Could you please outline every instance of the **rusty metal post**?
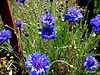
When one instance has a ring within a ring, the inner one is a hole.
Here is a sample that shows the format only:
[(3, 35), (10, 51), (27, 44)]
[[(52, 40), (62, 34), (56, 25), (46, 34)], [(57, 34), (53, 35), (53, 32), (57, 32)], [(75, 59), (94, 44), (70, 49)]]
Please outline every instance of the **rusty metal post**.
[[(0, 0), (0, 14), (2, 18), (4, 25), (6, 25), (6, 24), (10, 27), (14, 29), (15, 29), (15, 30), (19, 36), (19, 32), (16, 28), (13, 17), (10, 6), (9, 0)], [(17, 38), (15, 33), (14, 30), (11, 29), (5, 26), (5, 29), (10, 30), (12, 35), (11, 40), (10, 38), (10, 43), (12, 47), (13, 49), (14, 47), (14, 51), (16, 51), (19, 55), (21, 62), (22, 60), (23, 55), (22, 51), (21, 44), (18, 38)]]
[[(6, 25), (7, 24), (9, 27), (14, 28), (17, 33), (17, 30), (15, 26), (15, 25), (10, 7), (10, 5), (9, 5), (9, 0), (0, 0), (0, 12), (4, 25)], [(11, 45), (12, 47), (15, 47), (14, 49), (17, 51), (18, 50), (18, 47), (16, 45), (17, 45), (17, 42), (18, 42), (17, 38), (13, 30), (8, 28), (8, 27), (5, 26), (5, 28), (8, 30), (8, 29), (11, 31), (11, 34), (12, 34), (12, 38), (10, 39)], [(16, 46), (16, 47), (15, 46)]]

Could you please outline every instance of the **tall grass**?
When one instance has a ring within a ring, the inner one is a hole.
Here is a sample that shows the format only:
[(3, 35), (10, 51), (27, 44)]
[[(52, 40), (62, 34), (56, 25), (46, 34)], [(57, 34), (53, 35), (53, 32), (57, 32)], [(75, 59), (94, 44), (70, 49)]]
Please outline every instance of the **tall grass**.
[[(87, 28), (88, 24), (82, 20), (78, 23), (71, 22), (67, 21), (64, 21), (65, 11), (67, 11), (66, 7), (67, 8), (73, 7), (71, 6), (66, 4), (65, 0), (60, 1), (56, 0), (55, 0), (51, 3), (50, 1), (46, 1), (48, 2), (41, 0), (43, 1), (33, 0), (28, 0), (24, 3), (23, 4), (19, 3), (16, 4), (14, 0), (11, 0), (10, 2), (13, 15), (15, 21), (19, 20), (25, 23), (25, 27), (21, 29), (23, 29), (29, 33), (29, 37), (25, 37), (24, 32), (23, 34), (21, 30), (21, 34), (20, 39), (23, 51), (24, 56), (27, 58), (33, 54), (35, 52), (37, 52), (45, 54), (49, 58), (50, 62), (51, 66), (50, 64), (49, 72), (45, 74), (50, 75), (51, 72), (54, 75), (83, 75), (91, 75), (91, 73), (93, 73), (97, 72), (98, 68), (94, 71), (92, 71), (86, 70), (83, 64), (85, 60), (87, 55), (91, 55), (95, 56), (96, 55), (100, 55), (94, 53), (94, 50), (90, 52), (93, 48), (97, 47), (98, 43), (100, 39), (100, 35), (97, 33), (96, 32), (96, 36), (93, 36), (94, 33), (93, 30), (89, 34)], [(56, 23), (54, 27), (56, 28), (57, 32), (57, 36), (55, 39), (51, 40), (47, 40), (43, 39), (40, 34), (38, 33), (42, 31), (40, 30), (44, 25), (45, 24), (41, 24), (41, 19), (42, 15), (46, 14), (48, 10), (49, 14), (51, 12), (53, 15), (53, 17), (56, 17)], [(24, 65), (23, 68), (27, 69)], [(70, 27), (71, 25), (71, 29), (70, 31)], [(79, 6), (74, 6), (77, 7)], [(24, 60), (23, 63), (25, 62)], [(61, 8), (61, 12), (60, 10)], [(64, 6), (61, 6), (62, 5)], [(88, 13), (87, 14), (88, 16)], [(88, 20), (88, 17), (87, 18)]]

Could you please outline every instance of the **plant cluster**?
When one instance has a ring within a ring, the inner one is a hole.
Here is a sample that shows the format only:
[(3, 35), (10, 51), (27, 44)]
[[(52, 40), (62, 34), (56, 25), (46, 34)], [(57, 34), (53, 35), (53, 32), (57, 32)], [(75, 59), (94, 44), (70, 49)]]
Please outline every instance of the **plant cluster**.
[[(27, 73), (27, 72), (31, 75), (75, 75), (100, 74), (99, 67), (99, 62), (96, 56), (100, 55), (98, 52), (97, 54), (97, 48), (95, 48), (99, 45), (98, 43), (100, 40), (99, 30), (100, 24), (100, 14), (96, 14), (97, 16), (89, 21), (92, 27), (93, 25), (93, 28), (90, 33), (89, 31), (87, 21), (89, 12), (82, 11), (83, 9), (78, 6), (75, 5), (70, 3), (70, 1), (60, 0), (62, 1), (54, 0), (41, 1), (35, 0), (18, 0), (14, 1), (10, 1), (11, 5), (11, 7), (15, 22), (15, 24), (20, 33), (20, 35), (21, 36), (17, 38), (20, 39), (20, 40), (22, 47), (23, 54), (25, 57), (22, 63), (25, 65), (21, 65), (20, 60), (19, 60), (17, 64), (26, 71), (23, 73)], [(13, 47), (11, 51), (9, 45), (10, 45), (9, 41), (11, 37), (11, 32), (8, 30), (2, 30), (0, 33), (0, 37), (1, 47), (5, 48), (5, 46), (6, 46), (10, 52), (13, 53), (14, 57), (15, 57), (19, 59), (16, 52), (15, 54), (13, 50)], [(5, 62), (2, 59), (4, 58), (0, 59), (1, 62)], [(10, 63), (16, 63), (15, 59), (14, 61)], [(19, 35), (16, 34), (16, 36), (19, 36)], [(86, 17), (83, 15), (87, 15)], [(6, 63), (2, 65), (4, 66)], [(83, 19), (86, 18), (86, 20)], [(8, 67), (7, 65), (6, 69)], [(0, 66), (1, 68), (1, 63)]]

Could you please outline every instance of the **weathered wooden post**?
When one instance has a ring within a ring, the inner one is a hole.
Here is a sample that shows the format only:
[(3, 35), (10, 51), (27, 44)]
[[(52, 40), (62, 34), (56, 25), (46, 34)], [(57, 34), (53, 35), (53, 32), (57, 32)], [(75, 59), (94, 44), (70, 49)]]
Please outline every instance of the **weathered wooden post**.
[[(0, 14), (2, 18), (4, 25), (8, 24), (7, 25), (10, 27), (5, 26), (5, 30), (6, 28), (8, 31), (8, 28), (11, 32), (12, 36), (10, 40), (10, 43), (12, 47), (14, 50), (15, 51), (18, 53), (20, 58), (18, 58), (22, 61), (23, 54), (22, 51), (21, 44), (18, 38), (17, 38), (15, 33), (14, 30), (13, 30), (8, 27), (14, 28), (12, 29), (16, 29), (15, 30), (19, 36), (19, 32), (16, 28), (13, 17), (10, 6), (9, 0), (0, 0)], [(22, 75), (22, 74), (23, 73), (19, 74)], [(23, 65), (23, 64), (22, 63), (22, 65)], [(22, 72), (22, 71), (21, 70), (21, 72)]]

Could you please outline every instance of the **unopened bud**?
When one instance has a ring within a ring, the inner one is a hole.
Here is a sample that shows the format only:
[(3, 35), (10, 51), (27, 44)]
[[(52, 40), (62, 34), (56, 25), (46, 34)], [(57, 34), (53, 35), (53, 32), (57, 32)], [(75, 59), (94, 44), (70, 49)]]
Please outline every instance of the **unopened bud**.
[(97, 50), (95, 47), (94, 50)]
[(29, 35), (28, 31), (27, 33), (26, 31), (25, 36), (28, 37)]
[(80, 51), (79, 48), (78, 51)]
[(77, 47), (74, 47), (75, 51)]
[(41, 35), (43, 33), (40, 32), (37, 34)]
[(82, 30), (82, 27), (78, 28), (81, 30)]

